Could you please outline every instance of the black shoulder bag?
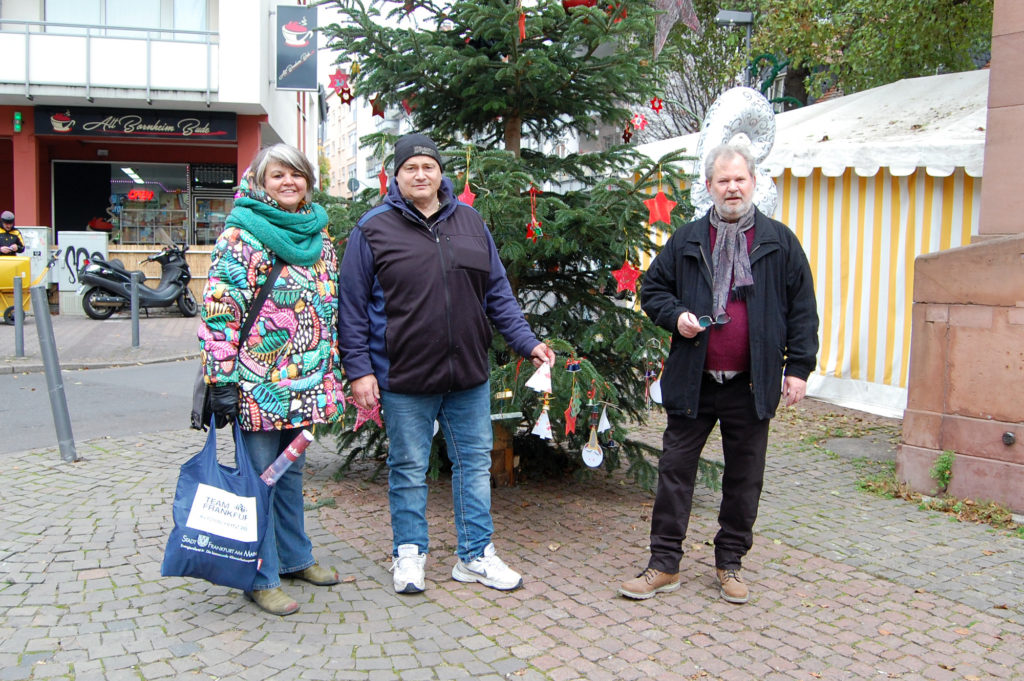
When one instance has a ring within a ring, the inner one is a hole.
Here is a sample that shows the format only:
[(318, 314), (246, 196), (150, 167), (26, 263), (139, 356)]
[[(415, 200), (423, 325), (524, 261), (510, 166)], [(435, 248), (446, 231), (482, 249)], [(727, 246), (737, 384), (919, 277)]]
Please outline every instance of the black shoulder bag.
[[(201, 360), (193, 390), (193, 399), (191, 415), (191, 428), (202, 431), (206, 431), (210, 421), (212, 413), (210, 407), (209, 385), (205, 382), (205, 372)], [(256, 313), (262, 306), (269, 294), (277, 277), (285, 264), (282, 259), (277, 258), (268, 275), (266, 280), (257, 293), (243, 320), (239, 333), (239, 344), (244, 343), (247, 338), (256, 318)]]

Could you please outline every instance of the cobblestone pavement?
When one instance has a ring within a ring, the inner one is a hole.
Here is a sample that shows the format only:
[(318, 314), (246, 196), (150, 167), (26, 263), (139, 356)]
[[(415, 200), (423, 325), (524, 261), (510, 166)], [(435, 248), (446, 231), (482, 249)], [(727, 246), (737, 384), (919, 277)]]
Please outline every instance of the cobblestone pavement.
[[(753, 598), (743, 607), (721, 601), (712, 577), (717, 494), (702, 489), (696, 498), (679, 591), (638, 602), (616, 596), (617, 585), (645, 564), (651, 497), (618, 475), (531, 483), (494, 490), (495, 540), (502, 556), (525, 575), (525, 588), (508, 594), (450, 580), (454, 539), (448, 481), (431, 482), (430, 512), (432, 551), (427, 567), (428, 591), (411, 597), (393, 594), (388, 571), (390, 544), (385, 481), (370, 479), (368, 462), (338, 483), (330, 478), (340, 459), (320, 443), (310, 448), (307, 491), (312, 507), (306, 517), (319, 561), (338, 567), (346, 581), (330, 589), (290, 582), (285, 589), (302, 603), (299, 615), (269, 618), (232, 590), (189, 579), (159, 577), (177, 467), (201, 447), (203, 435), (188, 430), (159, 433), (140, 439), (97, 440), (77, 445), (82, 461), (63, 464), (54, 448), (7, 457), (0, 500), (5, 512), (0, 547), (0, 681), (7, 679), (554, 679), (987, 679), (1024, 678), (1024, 540), (856, 491), (854, 465), (797, 438), (773, 443), (755, 544), (744, 565)], [(656, 425), (640, 436), (656, 437)]]

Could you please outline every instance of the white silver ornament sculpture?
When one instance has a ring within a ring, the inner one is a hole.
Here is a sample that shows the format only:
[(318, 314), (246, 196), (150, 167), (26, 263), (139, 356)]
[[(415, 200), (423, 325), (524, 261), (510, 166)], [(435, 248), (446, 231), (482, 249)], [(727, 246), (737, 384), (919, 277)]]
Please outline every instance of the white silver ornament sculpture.
[(749, 148), (754, 159), (756, 184), (753, 202), (763, 214), (770, 216), (774, 214), (778, 199), (776, 186), (770, 175), (760, 164), (769, 154), (774, 143), (776, 129), (774, 112), (769, 102), (760, 92), (748, 87), (738, 87), (725, 91), (709, 108), (702, 125), (696, 152), (699, 177), (691, 185), (690, 201), (695, 210), (695, 216), (702, 216), (712, 207), (713, 202), (705, 184), (705, 160), (708, 153), (717, 146), (728, 143), (745, 143)]

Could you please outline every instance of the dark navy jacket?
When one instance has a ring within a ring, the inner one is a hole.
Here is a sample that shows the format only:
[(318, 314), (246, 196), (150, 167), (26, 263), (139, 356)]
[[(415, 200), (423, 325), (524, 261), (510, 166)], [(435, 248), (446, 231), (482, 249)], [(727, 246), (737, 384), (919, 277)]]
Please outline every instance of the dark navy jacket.
[[(789, 228), (757, 211), (750, 257), (754, 286), (746, 298), (750, 349), (750, 376), (757, 414), (762, 420), (773, 416), (780, 401), (783, 373), (806, 380), (815, 365), (818, 348), (818, 318), (811, 271), (799, 241)], [(712, 313), (712, 290), (710, 221), (707, 215), (682, 226), (671, 237), (646, 272), (641, 291), (641, 304), (644, 311), (657, 325), (672, 331), (672, 340), (661, 383), (664, 407), (671, 413), (696, 417), (707, 348), (707, 332), (688, 339), (679, 334), (676, 326), (679, 315), (689, 310), (698, 316)]]
[(382, 390), (408, 394), (436, 394), (478, 386), (489, 378), (488, 349), (492, 340), (491, 322), (516, 352), (527, 358), (539, 342), (526, 322), (511, 289), (491, 235), (478, 211), (454, 198), (452, 182), (444, 177), (439, 192), (442, 208), (432, 227), (404, 201), (394, 179), (382, 204), (365, 213), (351, 232), (340, 269), (339, 294), (339, 348), (348, 380), (374, 373)]

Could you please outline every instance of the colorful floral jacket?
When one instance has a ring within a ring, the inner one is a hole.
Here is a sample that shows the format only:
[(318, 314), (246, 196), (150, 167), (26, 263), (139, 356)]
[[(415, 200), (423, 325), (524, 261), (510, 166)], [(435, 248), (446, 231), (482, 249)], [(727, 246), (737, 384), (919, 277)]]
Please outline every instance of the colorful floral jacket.
[(218, 239), (211, 255), (212, 263), (205, 289), (199, 336), (206, 376), (209, 383), (236, 383), (240, 386), (239, 423), (244, 431), (265, 431), (302, 427), (339, 420), (343, 411), (342, 374), (337, 341), (337, 298), (338, 264), (334, 247), (325, 230), (321, 260), (309, 267), (284, 265), (244, 342), (237, 337), (245, 314), (272, 267), (275, 256), (247, 231), (229, 226)]

